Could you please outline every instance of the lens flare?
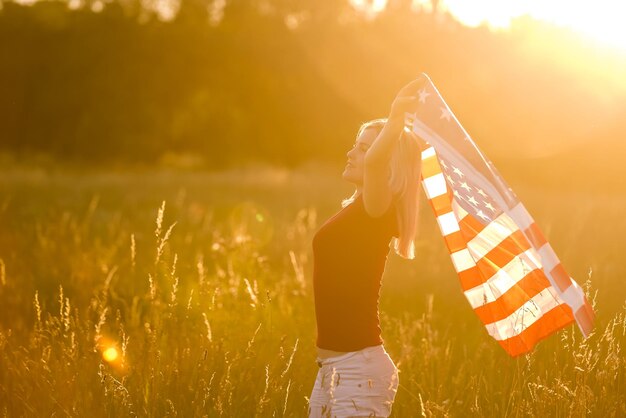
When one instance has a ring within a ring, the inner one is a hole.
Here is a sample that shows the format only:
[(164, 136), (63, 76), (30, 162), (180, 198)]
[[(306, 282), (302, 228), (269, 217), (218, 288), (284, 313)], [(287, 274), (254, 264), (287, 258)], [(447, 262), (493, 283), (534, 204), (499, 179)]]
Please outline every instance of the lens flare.
[(247, 201), (239, 204), (232, 209), (229, 219), (232, 230), (233, 241), (237, 244), (243, 244), (253, 242), (264, 245), (270, 242), (273, 236), (274, 231), (274, 227), (268, 211), (258, 203)]
[(119, 355), (117, 349), (114, 347), (108, 347), (102, 354), (104, 360), (110, 363), (115, 361), (118, 357)]

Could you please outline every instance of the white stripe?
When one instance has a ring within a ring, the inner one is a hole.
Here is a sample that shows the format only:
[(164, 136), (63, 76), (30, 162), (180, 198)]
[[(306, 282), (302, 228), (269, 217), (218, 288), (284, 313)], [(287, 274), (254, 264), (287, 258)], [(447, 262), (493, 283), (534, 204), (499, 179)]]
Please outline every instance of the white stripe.
[(479, 259), (483, 257), (496, 247), (513, 233), (517, 231), (518, 227), (509, 216), (503, 213), (491, 222), (468, 243), (468, 247), (476, 258)]
[(487, 332), (496, 340), (501, 341), (518, 335), (538, 320), (545, 314), (564, 302), (558, 297), (554, 288), (550, 287), (536, 295), (512, 314), (506, 318), (486, 325)]
[(582, 290), (575, 281), (576, 280), (572, 280), (572, 285), (567, 288), (566, 291), (560, 294), (561, 298), (571, 307), (575, 313), (579, 308), (583, 306), (585, 302), (584, 295)]
[(437, 217), (437, 221), (441, 230), (442, 235), (445, 236), (460, 230), (459, 224), (453, 212), (448, 212), (448, 213), (441, 215)]
[(508, 215), (512, 218), (522, 231), (526, 230), (534, 221), (521, 202), (508, 212)]
[(422, 152), (421, 157), (422, 155), (422, 160), (432, 157), (436, 155), (434, 147), (431, 146), (423, 151)]
[(428, 198), (432, 199), (438, 196), (445, 194), (447, 190), (444, 174), (440, 173), (433, 176), (427, 178), (423, 180), (424, 189)]
[(470, 304), (474, 309), (485, 304), (493, 302), (500, 297), (514, 286), (530, 272), (541, 268), (536, 252), (532, 249), (530, 249), (511, 260), (506, 266), (499, 270), (490, 278), (486, 282), (464, 292)]
[(475, 262), (471, 255), (467, 249), (463, 249), (458, 251), (451, 254), (451, 258), (457, 273), (461, 272), (476, 266)]
[(555, 266), (559, 264), (559, 260), (549, 243), (545, 243), (538, 251), (544, 270), (547, 276)]

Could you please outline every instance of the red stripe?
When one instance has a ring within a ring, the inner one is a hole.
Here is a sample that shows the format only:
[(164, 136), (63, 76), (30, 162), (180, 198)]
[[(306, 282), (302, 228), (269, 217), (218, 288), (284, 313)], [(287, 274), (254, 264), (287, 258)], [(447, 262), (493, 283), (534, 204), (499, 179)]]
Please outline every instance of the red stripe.
[(448, 249), (451, 254), (465, 248), (467, 244), (462, 234), (459, 230), (455, 232), (444, 236), (444, 240)]
[(484, 276), (489, 278), (502, 268), (517, 256), (531, 248), (528, 241), (520, 230), (517, 230), (486, 254), (485, 256), (478, 260), (477, 265)]
[(547, 241), (544, 235), (536, 223), (533, 222), (525, 231), (529, 239), (533, 246), (537, 249), (541, 248)]
[(438, 174), (442, 173), (442, 171), (436, 155), (433, 155), (423, 160), (422, 161), (421, 173), (423, 178), (428, 178)]
[(549, 272), (561, 292), (564, 292), (568, 287), (572, 285), (572, 282), (569, 275), (567, 273), (561, 263), (559, 263)]
[(492, 323), (506, 318), (513, 313), (533, 297), (551, 285), (542, 270), (537, 269), (530, 272), (515, 285), (503, 294), (495, 301), (488, 303), (474, 309), (476, 313), (484, 324)]
[(585, 336), (586, 336), (592, 331), (593, 327), (593, 323), (595, 315), (589, 303), (586, 300), (585, 303), (576, 311), (575, 316), (576, 319)]
[(436, 217), (442, 214), (448, 213), (452, 211), (451, 200), (451, 195), (448, 191), (448, 193), (441, 195), (435, 197), (429, 200)]
[(468, 243), (470, 241), (483, 230), (486, 226), (472, 216), (471, 215), (467, 215), (459, 221), (459, 225), (465, 239)]
[(502, 341), (497, 341), (510, 355), (514, 357), (531, 351), (536, 344), (553, 333), (572, 323), (574, 319), (570, 308), (566, 305), (562, 304), (549, 311), (518, 335)]
[(471, 289), (485, 282), (485, 280), (481, 274), (480, 270), (475, 266), (474, 267), (458, 273), (461, 284), (463, 291)]

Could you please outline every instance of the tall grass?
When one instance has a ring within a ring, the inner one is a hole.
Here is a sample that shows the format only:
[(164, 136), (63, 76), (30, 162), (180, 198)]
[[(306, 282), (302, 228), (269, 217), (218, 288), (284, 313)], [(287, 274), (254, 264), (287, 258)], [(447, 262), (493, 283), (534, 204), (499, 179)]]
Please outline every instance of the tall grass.
[[(347, 190), (322, 172), (287, 172), (267, 170), (257, 173), (202, 174), (148, 173), (73, 175), (12, 172), (2, 176), (0, 204), (0, 412), (5, 416), (62, 416), (305, 417), (308, 397), (316, 374), (310, 240), (317, 226), (336, 209)], [(626, 416), (626, 367), (622, 346), (626, 341), (626, 308), (618, 232), (626, 229), (617, 219), (626, 207), (621, 196), (595, 196), (596, 204), (572, 205), (578, 198), (525, 189), (525, 200), (574, 277), (587, 284), (599, 317), (594, 333), (585, 341), (573, 326), (541, 343), (533, 353), (511, 360), (485, 331), (465, 301), (432, 218), (424, 208), (418, 261), (411, 262), (390, 256), (381, 302), (381, 320), (386, 347), (400, 370), (400, 385), (393, 411), (395, 417), (436, 416), (556, 416)], [(592, 216), (601, 209), (605, 217)], [(594, 224), (580, 226), (581, 219)]]

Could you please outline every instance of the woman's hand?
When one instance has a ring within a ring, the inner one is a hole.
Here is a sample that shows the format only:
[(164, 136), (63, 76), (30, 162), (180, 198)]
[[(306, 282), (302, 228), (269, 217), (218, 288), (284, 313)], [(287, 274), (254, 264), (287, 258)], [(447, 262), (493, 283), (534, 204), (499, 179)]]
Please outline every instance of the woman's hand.
[(391, 123), (404, 124), (405, 113), (409, 113), (411, 114), (416, 112), (419, 103), (418, 92), (426, 84), (428, 77), (426, 74), (422, 73), (418, 78), (405, 85), (397, 94), (391, 106), (391, 110), (388, 119)]

